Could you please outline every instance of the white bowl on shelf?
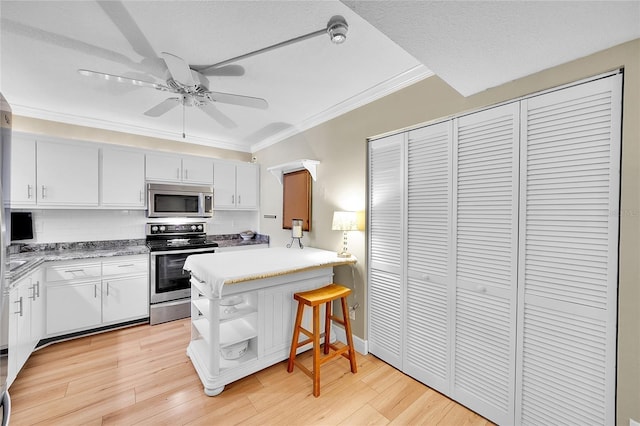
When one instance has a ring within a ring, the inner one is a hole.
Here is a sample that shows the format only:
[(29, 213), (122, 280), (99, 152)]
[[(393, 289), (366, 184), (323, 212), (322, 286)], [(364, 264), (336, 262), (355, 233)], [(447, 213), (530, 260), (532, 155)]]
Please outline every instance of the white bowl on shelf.
[(221, 357), (228, 360), (234, 360), (239, 358), (243, 356), (247, 352), (249, 340), (245, 340), (240, 342), (227, 346), (220, 348)]

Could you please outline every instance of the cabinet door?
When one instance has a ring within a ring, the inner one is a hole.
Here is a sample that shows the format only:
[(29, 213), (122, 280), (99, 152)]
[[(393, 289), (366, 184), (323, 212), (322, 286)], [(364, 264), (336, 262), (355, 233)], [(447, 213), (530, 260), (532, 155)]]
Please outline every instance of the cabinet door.
[(17, 375), (18, 371), (19, 346), (18, 337), (18, 330), (22, 312), (21, 310), (21, 306), (20, 295), (19, 287), (17, 285), (9, 292), (9, 312), (8, 321), (9, 325), (8, 332), (8, 355), (7, 378), (7, 384), (9, 387)]
[(236, 166), (236, 204), (237, 208), (246, 209), (256, 209), (259, 203), (258, 194), (259, 183), (258, 181), (259, 177), (258, 168), (256, 165), (248, 164), (241, 164)]
[(234, 163), (220, 162), (214, 162), (214, 209), (235, 208), (236, 204), (235, 192), (236, 182), (235, 171), (236, 167)]
[(184, 157), (182, 160), (182, 178), (183, 182), (188, 183), (206, 184), (209, 185), (213, 184), (213, 161), (207, 158), (189, 157)]
[(3, 179), (4, 189), (5, 203), (9, 203), (14, 206), (21, 205), (27, 206), (36, 204), (36, 145), (35, 138), (17, 134), (13, 134), (10, 146), (10, 155), (4, 159)]
[(84, 144), (72, 144), (44, 141), (37, 141), (37, 151), (38, 205), (77, 206), (98, 206), (98, 181), (99, 149), (95, 146)]
[(620, 147), (622, 75), (611, 77), (546, 94), (522, 102), (522, 123), (520, 243), (518, 334), (518, 361), (516, 395), (516, 420), (524, 424), (615, 424), (618, 245), (620, 165)]
[(180, 182), (182, 178), (181, 156), (156, 154), (146, 153), (146, 180), (155, 181)]
[(115, 322), (144, 317), (149, 315), (149, 293), (148, 280), (146, 275), (142, 276), (134, 276), (105, 279), (103, 282), (103, 305), (102, 318), (104, 323)]
[(71, 284), (51, 285), (47, 286), (46, 303), (46, 330), (48, 335), (55, 334), (60, 334), (99, 325), (101, 322), (101, 281), (95, 281)]
[(38, 342), (45, 336), (44, 323), (45, 308), (44, 301), (43, 275), (42, 271), (37, 271), (32, 274), (29, 279), (29, 287), (28, 296), (30, 300), (31, 321), (30, 322), (30, 347), (29, 352), (34, 350)]
[(514, 405), (516, 314), (517, 287), (519, 147), (518, 102), (458, 118), (454, 122), (454, 213), (455, 303), (455, 321), (451, 337), (454, 343), (452, 379), (452, 392), (455, 399), (495, 422), (502, 424), (513, 424)]
[(443, 393), (449, 392), (450, 355), (452, 347), (449, 337), (451, 316), (448, 308), (452, 303), (450, 292), (453, 282), (451, 250), (451, 218), (452, 212), (451, 175), (452, 121), (447, 121), (409, 132), (407, 150), (407, 270), (406, 335), (403, 365), (405, 372)]
[(397, 368), (402, 369), (401, 361), (405, 319), (404, 314), (403, 263), (405, 242), (404, 231), (404, 149), (405, 135), (395, 135), (369, 142), (369, 174), (370, 188), (369, 221), (368, 228), (370, 233), (369, 244), (369, 348), (370, 352)]
[(143, 208), (145, 205), (145, 158), (143, 153), (130, 151), (107, 148), (102, 148), (102, 158), (101, 201), (101, 205), (111, 207), (126, 207), (130, 208), (135, 207)]

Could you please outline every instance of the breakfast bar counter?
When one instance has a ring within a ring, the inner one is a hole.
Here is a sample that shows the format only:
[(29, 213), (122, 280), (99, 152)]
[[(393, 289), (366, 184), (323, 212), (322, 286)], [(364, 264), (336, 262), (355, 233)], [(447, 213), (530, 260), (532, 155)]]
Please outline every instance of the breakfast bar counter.
[[(288, 358), (295, 314), (294, 293), (320, 287), (333, 282), (333, 266), (356, 264), (356, 258), (340, 258), (335, 252), (307, 247), (303, 249), (267, 248), (247, 251), (192, 255), (187, 258), (183, 269), (190, 271), (192, 288), (192, 337), (187, 352), (204, 386), (205, 393), (210, 396), (218, 395), (227, 384)], [(310, 328), (310, 321), (305, 318), (305, 325)]]

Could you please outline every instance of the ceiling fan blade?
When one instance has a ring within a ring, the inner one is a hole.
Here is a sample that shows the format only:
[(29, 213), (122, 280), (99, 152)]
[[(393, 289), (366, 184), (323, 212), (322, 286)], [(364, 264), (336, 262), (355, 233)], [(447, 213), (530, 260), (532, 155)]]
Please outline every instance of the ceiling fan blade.
[(138, 26), (135, 21), (121, 1), (116, 1), (110, 0), (108, 1), (98, 1), (98, 3), (105, 13), (115, 25), (133, 48), (135, 52), (144, 57), (153, 58), (157, 57), (155, 51)]
[(176, 97), (172, 97), (164, 100), (164, 101), (144, 112), (144, 116), (145, 115), (153, 117), (158, 117), (164, 114), (177, 106), (181, 103), (181, 98)]
[(162, 91), (171, 91), (170, 87), (160, 84), (136, 79), (94, 71), (90, 70), (82, 69), (78, 69), (78, 73), (84, 76), (100, 78), (104, 79), (108, 81), (113, 81), (119, 83), (131, 84), (136, 86), (147, 87)]
[(166, 52), (162, 52), (161, 54), (166, 64), (173, 79), (178, 82), (187, 86), (194, 86), (195, 84), (193, 79), (192, 72), (188, 64), (181, 58), (172, 54)]
[[(242, 76), (245, 74), (245, 70), (243, 66), (235, 64), (214, 68), (206, 66), (194, 66), (191, 68), (197, 71), (206, 76)], [(207, 72), (201, 72), (200, 69), (207, 69)]]
[(217, 109), (213, 104), (209, 103), (204, 103), (197, 106), (208, 115), (219, 123), (224, 127), (229, 129), (237, 127), (236, 123), (224, 114)]
[(210, 91), (206, 93), (208, 98), (213, 101), (223, 103), (236, 105), (249, 107), (261, 109), (268, 109), (268, 103), (265, 99), (241, 95)]

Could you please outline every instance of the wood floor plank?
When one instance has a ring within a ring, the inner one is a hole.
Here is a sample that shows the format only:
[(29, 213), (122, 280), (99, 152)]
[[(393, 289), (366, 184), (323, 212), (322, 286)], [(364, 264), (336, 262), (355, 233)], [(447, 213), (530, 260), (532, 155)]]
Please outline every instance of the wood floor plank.
[[(216, 425), (220, 424), (265, 425), (402, 425), (427, 424), (483, 426), (492, 424), (471, 411), (405, 375), (372, 355), (357, 355), (358, 373), (352, 375), (347, 359), (337, 359), (321, 367), (321, 395), (317, 398), (312, 395), (312, 380), (297, 368), (291, 373), (286, 372), (286, 362), (279, 363), (226, 386), (224, 391), (216, 397), (208, 397), (186, 353), (191, 331), (190, 321), (186, 319), (153, 326), (141, 325), (54, 344), (43, 348), (33, 354), (10, 389), (13, 400), (12, 425), (50, 424), (55, 425)], [(303, 362), (311, 363), (311, 352), (298, 355)]]

